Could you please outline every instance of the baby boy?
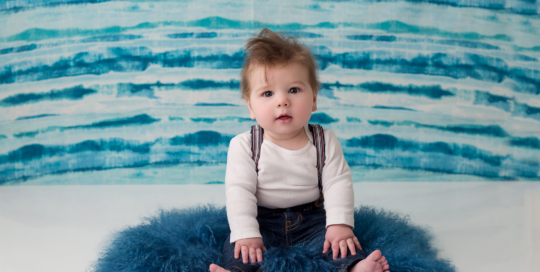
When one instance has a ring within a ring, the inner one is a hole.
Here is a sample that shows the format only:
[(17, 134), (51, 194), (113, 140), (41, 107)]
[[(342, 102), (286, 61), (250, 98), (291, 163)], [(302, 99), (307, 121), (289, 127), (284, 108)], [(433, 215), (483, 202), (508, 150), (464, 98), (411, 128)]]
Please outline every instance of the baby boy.
[(246, 46), (247, 57), (242, 71), (241, 88), (252, 118), (259, 124), (251, 130), (238, 135), (231, 140), (229, 148), (225, 181), (227, 215), (231, 232), (223, 248), (223, 268), (214, 264), (210, 265), (210, 272), (235, 271), (258, 271), (263, 263), (263, 254), (268, 248), (298, 245), (309, 245), (320, 242), (321, 258), (344, 271), (382, 272), (389, 269), (388, 262), (378, 249), (368, 255), (362, 251), (360, 243), (352, 230), (354, 226), (354, 198), (350, 169), (344, 157), (340, 143), (333, 131), (308, 124), (312, 113), (317, 109), (317, 94), (319, 87), (316, 62), (308, 49), (293, 38), (280, 35), (264, 28), (257, 36), (249, 40)]

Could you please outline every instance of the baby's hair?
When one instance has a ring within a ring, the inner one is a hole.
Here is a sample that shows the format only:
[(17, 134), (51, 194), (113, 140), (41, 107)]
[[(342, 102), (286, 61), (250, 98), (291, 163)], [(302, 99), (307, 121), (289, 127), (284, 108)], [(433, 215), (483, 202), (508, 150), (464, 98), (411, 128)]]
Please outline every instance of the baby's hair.
[(318, 91), (320, 85), (318, 80), (317, 71), (318, 67), (313, 56), (308, 48), (300, 43), (293, 37), (288, 37), (276, 33), (264, 27), (257, 36), (252, 38), (246, 43), (245, 50), (247, 54), (241, 74), (241, 89), (243, 98), (248, 100), (251, 92), (249, 78), (249, 73), (253, 68), (258, 66), (267, 67), (273, 67), (277, 65), (286, 65), (290, 62), (295, 62), (305, 67), (308, 72), (308, 80), (311, 87), (314, 92)]

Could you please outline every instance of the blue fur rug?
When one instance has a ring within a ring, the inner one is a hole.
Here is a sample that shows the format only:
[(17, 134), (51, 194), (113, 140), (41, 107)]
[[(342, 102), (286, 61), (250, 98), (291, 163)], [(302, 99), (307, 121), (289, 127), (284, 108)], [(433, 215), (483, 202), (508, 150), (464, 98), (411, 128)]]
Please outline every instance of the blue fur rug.
[[(226, 216), (225, 208), (218, 208), (211, 206), (205, 206), (180, 210), (161, 211), (154, 217), (146, 218), (142, 224), (128, 228), (115, 234), (112, 240), (93, 267), (95, 272), (141, 272), (151, 271), (168, 272), (207, 271), (210, 263), (220, 263), (222, 245), (230, 232)], [(380, 249), (388, 261), (392, 272), (454, 272), (455, 268), (449, 261), (437, 258), (437, 249), (432, 246), (432, 238), (427, 230), (411, 224), (407, 218), (400, 217), (396, 214), (364, 206), (355, 210), (355, 233), (365, 251), (369, 253), (376, 249)], [(264, 255), (264, 271), (281, 272), (302, 272), (331, 271), (327, 264), (317, 257), (322, 248), (314, 248), (307, 245), (284, 248), (271, 248)]]

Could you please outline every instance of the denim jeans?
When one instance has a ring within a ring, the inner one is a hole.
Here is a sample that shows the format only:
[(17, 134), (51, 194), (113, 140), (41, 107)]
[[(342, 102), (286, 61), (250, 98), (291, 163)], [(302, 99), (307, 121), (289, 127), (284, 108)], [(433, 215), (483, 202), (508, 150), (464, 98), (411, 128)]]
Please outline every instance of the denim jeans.
[[(356, 249), (356, 255), (352, 255), (348, 249), (347, 257), (333, 260), (332, 250), (326, 254), (322, 254), (324, 239), (326, 232), (326, 213), (323, 207), (318, 208), (313, 203), (309, 203), (285, 209), (270, 209), (262, 207), (258, 207), (258, 214), (257, 218), (265, 247), (269, 250), (274, 247), (294, 246), (300, 244), (308, 244), (313, 241), (319, 243), (320, 257), (335, 267), (342, 268), (342, 271), (347, 271), (358, 262), (366, 258), (367, 254), (360, 249)], [(235, 244), (230, 242), (230, 236), (226, 240), (223, 249), (223, 253), (222, 264), (225, 269), (237, 272), (259, 271), (262, 262), (243, 264), (241, 253), (239, 259), (234, 259), (234, 250)]]

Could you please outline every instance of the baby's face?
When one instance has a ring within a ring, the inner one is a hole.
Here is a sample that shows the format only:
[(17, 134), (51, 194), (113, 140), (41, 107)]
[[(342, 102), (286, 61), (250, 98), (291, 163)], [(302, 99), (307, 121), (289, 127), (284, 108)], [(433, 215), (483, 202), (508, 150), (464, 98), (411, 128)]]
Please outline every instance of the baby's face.
[(249, 97), (248, 104), (251, 119), (256, 119), (259, 125), (264, 128), (265, 132), (278, 139), (285, 139), (289, 136), (297, 134), (299, 129), (303, 129), (303, 126), (308, 123), (312, 112), (316, 110), (316, 95), (309, 84), (307, 69), (301, 65), (296, 63), (290, 63), (286, 66), (267, 67), (265, 72), (265, 67), (256, 67), (249, 73), (249, 80), (251, 92)]

